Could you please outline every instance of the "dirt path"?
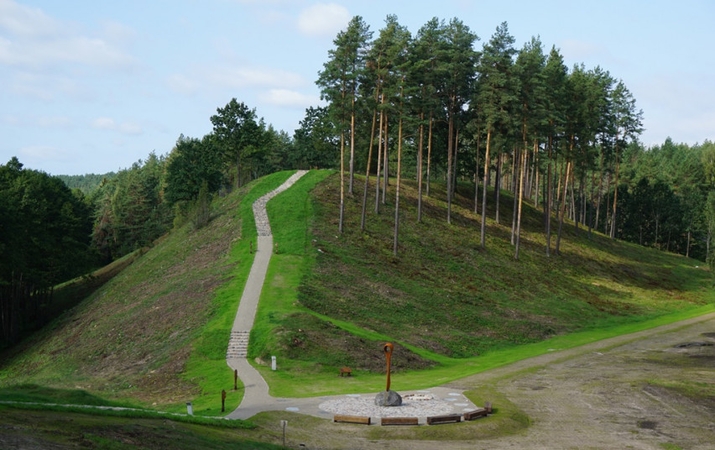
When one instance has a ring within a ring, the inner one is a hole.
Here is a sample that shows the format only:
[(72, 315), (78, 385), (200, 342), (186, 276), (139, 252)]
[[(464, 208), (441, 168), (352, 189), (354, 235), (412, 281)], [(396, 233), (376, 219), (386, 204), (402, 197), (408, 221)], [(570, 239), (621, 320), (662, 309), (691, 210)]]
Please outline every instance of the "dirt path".
[[(363, 448), (423, 449), (431, 448), (452, 449), (473, 448), (496, 449), (504, 448), (525, 449), (625, 449), (715, 449), (715, 401), (711, 398), (715, 387), (715, 325), (715, 313), (686, 321), (594, 343), (575, 349), (544, 355), (469, 377), (452, 384), (455, 388), (472, 389), (488, 386), (503, 394), (531, 418), (532, 424), (522, 434), (486, 440), (429, 442), (425, 441), (373, 441), (359, 446)], [(709, 389), (710, 398), (694, 395), (687, 396), (667, 386), (678, 386), (689, 389)]]

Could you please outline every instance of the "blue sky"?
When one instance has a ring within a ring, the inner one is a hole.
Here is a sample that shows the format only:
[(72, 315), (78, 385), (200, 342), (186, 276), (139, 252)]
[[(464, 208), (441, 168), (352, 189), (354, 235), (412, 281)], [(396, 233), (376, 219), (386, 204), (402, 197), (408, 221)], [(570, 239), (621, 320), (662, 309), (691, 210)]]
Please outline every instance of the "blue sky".
[(506, 21), (519, 49), (530, 37), (539, 35), (547, 52), (553, 44), (560, 49), (568, 66), (583, 62), (588, 69), (598, 65), (624, 81), (644, 113), (645, 130), (640, 140), (647, 145), (661, 144), (667, 137), (690, 144), (715, 139), (715, 1), (680, 0), (520, 1), (443, 0), (423, 1), (195, 0), (62, 0), (0, 0), (0, 165), (16, 155), (26, 167), (54, 174), (104, 173), (128, 167), (151, 152), (168, 154), (180, 134), (199, 138), (211, 131), (210, 116), (234, 97), (255, 109), (269, 124), (292, 135), (308, 106), (321, 104), (315, 83), (336, 34), (355, 15), (361, 15), (377, 34), (387, 14), (395, 14), (413, 34), (432, 17), (444, 19), (459, 18), (479, 36), (478, 50), (502, 21)]

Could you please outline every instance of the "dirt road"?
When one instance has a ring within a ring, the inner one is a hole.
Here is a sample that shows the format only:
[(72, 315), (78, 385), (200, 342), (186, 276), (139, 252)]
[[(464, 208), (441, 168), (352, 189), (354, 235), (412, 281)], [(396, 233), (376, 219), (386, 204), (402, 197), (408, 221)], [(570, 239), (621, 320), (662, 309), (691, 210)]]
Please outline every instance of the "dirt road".
[(452, 449), (715, 449), (715, 323), (715, 313), (683, 322), (598, 342), (575, 349), (544, 355), (470, 377), (451, 384), (456, 388), (477, 390), (486, 387), (503, 395), (530, 418), (532, 424), (516, 434), (490, 439), (478, 437), (450, 441), (451, 431), (441, 424), (441, 441), (413, 440), (418, 434), (377, 430), (339, 428), (330, 423), (319, 426), (326, 439), (303, 437), (307, 448), (329, 448)]

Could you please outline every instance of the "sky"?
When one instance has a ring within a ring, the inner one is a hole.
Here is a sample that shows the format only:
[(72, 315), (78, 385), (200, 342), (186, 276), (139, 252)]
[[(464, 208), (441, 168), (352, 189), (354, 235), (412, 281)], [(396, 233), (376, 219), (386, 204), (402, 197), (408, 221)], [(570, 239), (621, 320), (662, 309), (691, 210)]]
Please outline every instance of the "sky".
[(55, 175), (100, 174), (127, 168), (151, 154), (168, 155), (180, 135), (200, 138), (212, 131), (210, 116), (234, 98), (250, 107), (276, 129), (293, 135), (308, 107), (322, 105), (315, 82), (337, 34), (353, 16), (361, 15), (376, 37), (388, 14), (395, 14), (413, 35), (433, 17), (446, 20), (458, 18), (480, 37), (475, 49), (480, 50), (502, 22), (507, 22), (518, 50), (534, 36), (540, 37), (546, 52), (558, 47), (568, 67), (582, 63), (588, 68), (599, 66), (628, 86), (644, 116), (641, 142), (647, 146), (661, 145), (666, 138), (691, 145), (715, 138), (715, 0), (610, 0), (588, 1), (560, 0), (523, 1), (441, 0), (349, 0), (319, 1), (303, 0), (0, 0), (0, 165), (16, 156), (25, 167)]

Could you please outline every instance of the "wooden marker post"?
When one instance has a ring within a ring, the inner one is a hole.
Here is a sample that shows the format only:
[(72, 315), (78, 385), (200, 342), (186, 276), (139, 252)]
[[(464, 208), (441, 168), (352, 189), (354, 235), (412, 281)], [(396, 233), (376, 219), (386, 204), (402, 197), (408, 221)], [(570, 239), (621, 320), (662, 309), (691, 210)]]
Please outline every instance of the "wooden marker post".
[(234, 391), (238, 390), (237, 389), (237, 387), (238, 371), (236, 368), (234, 371)]
[(225, 390), (222, 390), (222, 403), (221, 412), (225, 412), (225, 403), (226, 397), (227, 395)]
[(390, 387), (391, 379), (390, 381), (391, 365), (391, 355), (395, 346), (391, 343), (386, 343), (383, 348), (386, 358), (387, 374), (386, 391), (390, 391)]

